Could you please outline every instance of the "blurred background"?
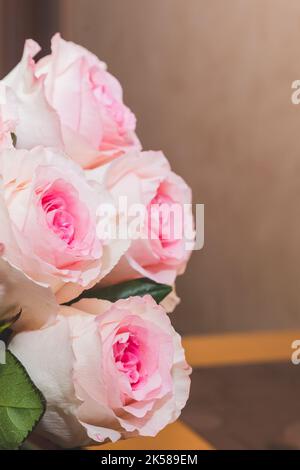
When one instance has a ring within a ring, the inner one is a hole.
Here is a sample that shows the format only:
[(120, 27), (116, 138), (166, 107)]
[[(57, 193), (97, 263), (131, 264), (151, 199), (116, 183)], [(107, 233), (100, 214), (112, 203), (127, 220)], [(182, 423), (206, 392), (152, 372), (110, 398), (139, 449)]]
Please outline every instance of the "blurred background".
[[(193, 189), (194, 203), (205, 203), (205, 245), (203, 250), (194, 253), (186, 273), (178, 282), (178, 292), (182, 300), (173, 319), (176, 327), (182, 334), (200, 335), (298, 328), (300, 324), (300, 222), (299, 215), (300, 193), (300, 107), (291, 103), (291, 83), (300, 77), (300, 2), (295, 0), (71, 0), (0, 0), (0, 70), (2, 76), (19, 60), (25, 37), (33, 37), (48, 53), (50, 36), (60, 30), (64, 38), (84, 45), (108, 63), (109, 69), (122, 83), (126, 102), (137, 115), (138, 133), (145, 149), (163, 150), (170, 160), (174, 170), (183, 176)], [(248, 366), (233, 368), (196, 371), (192, 395), (198, 404), (186, 411), (186, 421), (220, 448), (236, 447), (245, 448), (283, 445), (300, 446), (300, 412), (296, 397), (300, 382), (295, 366), (274, 364)], [(235, 394), (241, 386), (242, 398)], [(299, 422), (293, 418), (298, 413)]]

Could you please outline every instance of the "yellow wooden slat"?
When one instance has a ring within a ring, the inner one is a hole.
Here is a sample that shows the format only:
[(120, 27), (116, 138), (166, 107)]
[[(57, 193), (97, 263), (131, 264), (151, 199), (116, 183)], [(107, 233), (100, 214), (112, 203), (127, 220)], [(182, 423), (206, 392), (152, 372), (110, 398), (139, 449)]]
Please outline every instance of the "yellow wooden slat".
[(279, 331), (255, 332), (200, 336), (188, 336), (183, 339), (183, 343), (186, 353), (187, 360), (192, 367), (209, 367), (239, 364), (250, 364), (275, 362), (284, 361), (290, 361), (293, 350), (290, 346), (295, 339), (300, 339), (300, 330), (283, 330)]
[(168, 426), (163, 430), (154, 438), (142, 437), (119, 441), (113, 444), (111, 443), (103, 445), (87, 447), (86, 450), (213, 450), (213, 447), (205, 440), (199, 436), (186, 425), (179, 421), (178, 421)]

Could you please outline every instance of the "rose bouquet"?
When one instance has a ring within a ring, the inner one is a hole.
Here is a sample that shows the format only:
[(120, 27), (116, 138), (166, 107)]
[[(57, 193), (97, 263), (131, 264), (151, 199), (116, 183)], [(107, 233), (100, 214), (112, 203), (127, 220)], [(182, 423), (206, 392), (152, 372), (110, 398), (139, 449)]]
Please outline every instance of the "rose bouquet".
[(1, 336), (0, 377), (0, 449), (17, 449), (32, 433), (41, 435), (63, 447), (71, 447), (140, 435), (153, 436), (169, 423), (177, 419), (188, 398), (190, 369), (186, 362), (179, 334), (174, 331), (167, 314), (174, 309), (178, 301), (175, 291), (176, 276), (183, 273), (193, 247), (194, 234), (190, 188), (171, 168), (163, 152), (143, 151), (135, 131), (136, 121), (134, 114), (123, 103), (121, 86), (97, 57), (80, 46), (64, 41), (58, 34), (53, 37), (51, 54), (35, 62), (39, 47), (32, 39), (26, 41), (21, 61), (0, 83), (0, 332)]

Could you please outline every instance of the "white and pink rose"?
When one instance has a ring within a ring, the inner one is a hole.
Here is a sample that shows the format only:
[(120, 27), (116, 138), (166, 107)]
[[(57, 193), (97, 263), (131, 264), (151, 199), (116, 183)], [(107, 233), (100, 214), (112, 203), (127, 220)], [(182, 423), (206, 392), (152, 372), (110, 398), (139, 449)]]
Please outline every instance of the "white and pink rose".
[(58, 319), (54, 325), (39, 331), (18, 333), (13, 339), (10, 345), (11, 350), (25, 366), (33, 380), (43, 393), (47, 401), (47, 410), (39, 425), (38, 432), (63, 447), (86, 445), (91, 441), (100, 442), (135, 436), (154, 436), (164, 427), (177, 419), (188, 398), (190, 385), (189, 375), (191, 370), (187, 364), (179, 335), (174, 330), (164, 310), (149, 296), (120, 300), (113, 304), (95, 299), (83, 300), (71, 307), (62, 307)]
[(73, 161), (57, 150), (40, 147), (31, 150), (6, 149), (0, 153), (0, 173), (2, 181), (3, 208), (6, 212), (7, 227), (0, 232), (0, 241), (5, 247), (4, 260), (16, 267), (34, 281), (45, 287), (50, 287), (60, 301), (68, 301), (80, 294), (83, 290), (93, 285), (109, 272), (128, 247), (127, 241), (100, 241), (97, 232), (98, 215), (97, 211), (100, 204), (108, 201), (109, 197), (107, 193), (100, 185), (90, 184), (81, 169)]
[(183, 273), (185, 269), (192, 250), (194, 237), (194, 225), (191, 205), (192, 199), (191, 190), (182, 178), (173, 172), (168, 161), (162, 152), (147, 151), (149, 152), (131, 152), (113, 162), (102, 177), (98, 176), (104, 172), (101, 168), (92, 172), (94, 179), (103, 179), (106, 187), (114, 197), (117, 204), (121, 197), (126, 196), (129, 208), (137, 203), (144, 206), (146, 210), (139, 237), (133, 239), (129, 249), (111, 274), (105, 281), (110, 282), (120, 282), (127, 279), (142, 277), (146, 277), (158, 282), (173, 285), (177, 276)]
[[(19, 121), (16, 132), (20, 134), (18, 144), (19, 148), (30, 148), (34, 145), (54, 145), (62, 148), (78, 163), (85, 168), (95, 167), (119, 156), (131, 148), (140, 148), (140, 143), (135, 133), (136, 121), (135, 116), (123, 102), (123, 94), (121, 86), (117, 79), (108, 72), (106, 64), (102, 62), (92, 53), (80, 46), (62, 39), (58, 33), (52, 39), (52, 53), (35, 63), (34, 57), (40, 50), (39, 45), (30, 39), (26, 41), (22, 61), (4, 78), (4, 83), (13, 88), (21, 104)], [(31, 113), (31, 122), (26, 121), (25, 117)], [(40, 125), (44, 132), (36, 134)]]

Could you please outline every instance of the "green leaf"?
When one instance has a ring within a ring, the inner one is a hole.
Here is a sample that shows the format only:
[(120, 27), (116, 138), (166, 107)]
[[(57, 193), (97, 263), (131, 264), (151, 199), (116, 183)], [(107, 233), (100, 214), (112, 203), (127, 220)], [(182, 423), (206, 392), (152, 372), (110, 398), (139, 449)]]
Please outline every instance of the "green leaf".
[(66, 304), (69, 305), (84, 298), (95, 298), (107, 300), (114, 302), (120, 299), (125, 299), (131, 296), (143, 296), (147, 294), (151, 295), (158, 304), (173, 290), (171, 286), (165, 284), (161, 284), (146, 278), (141, 278), (106, 287), (100, 287), (85, 291), (76, 299)]
[(21, 309), (17, 314), (10, 318), (5, 319), (0, 321), (0, 334), (5, 330), (8, 328), (10, 328), (12, 325), (14, 323), (20, 318), (22, 311)]
[(16, 449), (20, 446), (42, 417), (45, 409), (45, 401), (41, 393), (35, 386), (28, 375), (24, 367), (10, 351), (6, 351), (6, 364), (0, 364), (0, 450), (9, 449), (11, 450)]

